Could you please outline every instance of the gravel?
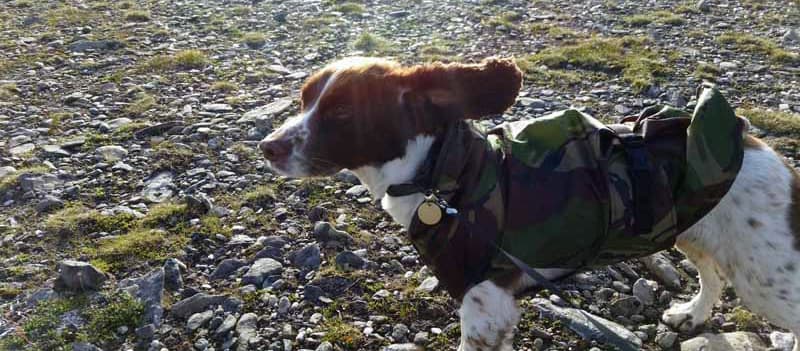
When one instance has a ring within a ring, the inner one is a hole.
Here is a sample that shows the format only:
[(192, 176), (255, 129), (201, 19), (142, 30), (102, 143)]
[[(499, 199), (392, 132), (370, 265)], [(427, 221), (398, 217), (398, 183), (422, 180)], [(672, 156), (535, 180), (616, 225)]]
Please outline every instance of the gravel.
[[(0, 2), (0, 230), (0, 310), (0, 347), (5, 337), (22, 333), (42, 302), (79, 294), (88, 305), (57, 317), (85, 332), (85, 313), (103, 304), (105, 295), (126, 290), (142, 303), (145, 318), (122, 334), (114, 327), (112, 341), (95, 339), (74, 349), (111, 349), (284, 350), (453, 350), (458, 342), (458, 305), (447, 296), (396, 223), (382, 211), (351, 171), (343, 171), (327, 179), (295, 180), (271, 173), (256, 147), (258, 141), (300, 110), (297, 96), (306, 77), (336, 58), (355, 55), (391, 56), (408, 65), (437, 60), (473, 62), (488, 56), (516, 57), (528, 71), (518, 102), (506, 113), (480, 121), (488, 128), (505, 121), (535, 118), (572, 105), (609, 123), (659, 102), (692, 109), (694, 92), (703, 77), (714, 79), (733, 105), (800, 113), (799, 64), (774, 61), (767, 53), (749, 51), (718, 39), (725, 34), (752, 35), (792, 54), (800, 51), (800, 9), (781, 1), (649, 1), (646, 7), (636, 0), (538, 1), (387, 1), (244, 1), (198, 0), (131, 2), (58, 2), (49, 0)], [(758, 319), (747, 329), (729, 318), (739, 299), (728, 293), (698, 335), (669, 329), (660, 322), (660, 314), (672, 304), (687, 301), (699, 289), (696, 269), (673, 249), (653, 256), (580, 273), (559, 283), (575, 302), (642, 349), (672, 349), (731, 341), (731, 347), (791, 349), (791, 340), (783, 330)], [(595, 37), (641, 36), (670, 72), (638, 92), (619, 69), (591, 71), (524, 61), (532, 54)], [(538, 350), (607, 349), (611, 346), (587, 324), (582, 313), (551, 303), (549, 294), (520, 299), (523, 315), (513, 348)], [(753, 130), (797, 166), (797, 149), (792, 134), (763, 128)], [(82, 212), (105, 220), (76, 223), (71, 236), (52, 229), (57, 218), (80, 203)], [(631, 15), (668, 11), (684, 20), (678, 25), (656, 20), (641, 26), (629, 25)], [(371, 47), (354, 44), (365, 33), (387, 44)], [(248, 46), (243, 40), (251, 33), (263, 35), (264, 45)], [(335, 333), (352, 332), (355, 345), (346, 345)], [(146, 13), (147, 22), (125, 20), (139, 10)], [(130, 233), (153, 240), (124, 241)]]

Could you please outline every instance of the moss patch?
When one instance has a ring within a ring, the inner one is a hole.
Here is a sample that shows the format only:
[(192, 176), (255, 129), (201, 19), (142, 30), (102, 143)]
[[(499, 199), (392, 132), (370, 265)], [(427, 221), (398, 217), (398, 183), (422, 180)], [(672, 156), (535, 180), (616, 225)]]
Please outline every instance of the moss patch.
[(210, 62), (203, 52), (198, 50), (184, 50), (172, 55), (161, 55), (153, 57), (143, 64), (139, 66), (138, 70), (144, 72), (161, 72), (173, 70), (179, 70), (202, 69)]
[(392, 44), (387, 40), (377, 35), (372, 34), (368, 32), (364, 32), (354, 41), (353, 46), (356, 49), (362, 51), (367, 54), (385, 54), (392, 51)]
[(245, 33), (243, 37), (243, 42), (250, 48), (255, 49), (260, 48), (266, 44), (266, 36), (262, 33), (255, 32)]
[(229, 93), (238, 90), (239, 88), (236, 84), (228, 81), (220, 81), (212, 84), (210, 88), (212, 91), (222, 93)]
[(346, 2), (335, 6), (334, 10), (346, 14), (361, 14), (365, 12), (364, 6), (358, 3), (352, 2)]
[(768, 39), (760, 38), (747, 33), (737, 32), (727, 32), (718, 37), (717, 41), (723, 44), (731, 45), (736, 49), (743, 52), (765, 54), (772, 62), (780, 64), (800, 64), (800, 55), (788, 51), (781, 48), (774, 42)]
[(322, 329), (325, 333), (321, 340), (330, 342), (340, 346), (348, 350), (355, 350), (360, 348), (363, 344), (365, 340), (364, 336), (359, 329), (347, 323), (339, 318), (334, 318), (327, 321), (322, 325)]
[(114, 215), (104, 215), (96, 210), (90, 209), (78, 204), (72, 204), (48, 216), (44, 226), (47, 231), (53, 233), (66, 237), (87, 233), (125, 231), (132, 227), (135, 221), (135, 217), (131, 214), (121, 213)]
[(629, 37), (621, 38), (593, 38), (585, 40), (573, 45), (549, 48), (526, 59), (536, 64), (542, 64), (552, 68), (565, 68), (574, 67), (587, 70), (614, 74), (621, 73), (623, 80), (631, 84), (636, 92), (640, 92), (659, 81), (670, 71), (665, 61), (661, 59), (657, 52), (647, 47), (647, 40), (643, 38)]
[(156, 105), (156, 99), (151, 95), (144, 93), (139, 93), (134, 101), (129, 104), (125, 109), (125, 112), (132, 115), (140, 115), (146, 112), (152, 108)]
[(623, 21), (627, 24), (635, 27), (647, 25), (651, 23), (656, 23), (675, 26), (685, 24), (686, 20), (681, 16), (668, 11), (656, 11), (645, 14), (639, 14), (628, 16), (623, 18)]
[(101, 266), (107, 267), (110, 271), (121, 271), (146, 262), (148, 263), (159, 262), (174, 256), (181, 250), (188, 240), (185, 236), (171, 234), (164, 230), (150, 229), (137, 229), (126, 234), (101, 240), (96, 248), (87, 249), (86, 252), (94, 262), (101, 262)]
[(256, 208), (265, 207), (270, 205), (274, 202), (275, 198), (275, 191), (272, 186), (264, 185), (260, 185), (253, 189), (246, 192), (241, 196), (247, 206), (255, 207)]
[(165, 141), (156, 145), (153, 149), (154, 153), (153, 157), (155, 162), (156, 169), (162, 169), (183, 170), (189, 168), (195, 153), (189, 146), (182, 144), (178, 144), (167, 141)]
[(695, 69), (694, 75), (698, 78), (709, 81), (715, 81), (720, 74), (722, 73), (719, 67), (715, 65), (706, 63), (699, 63)]
[(126, 12), (124, 16), (125, 20), (129, 22), (147, 22), (151, 20), (151, 17), (149, 12), (141, 10), (133, 10)]
[(12, 189), (19, 185), (19, 179), (21, 175), (28, 174), (44, 174), (49, 172), (49, 168), (45, 166), (33, 166), (29, 167), (21, 168), (15, 171), (8, 174), (0, 179), (0, 193), (3, 193)]
[[(105, 294), (93, 302), (81, 295), (75, 297), (54, 299), (42, 302), (32, 311), (22, 323), (16, 334), (0, 341), (0, 350), (71, 350), (70, 343), (78, 341), (87, 342), (100, 346), (104, 349), (117, 349), (134, 333), (129, 333), (125, 336), (120, 336), (115, 333), (119, 327), (125, 326), (132, 330), (140, 323), (144, 310), (143, 305), (128, 294), (121, 293)], [(74, 330), (67, 328), (62, 331), (58, 331), (62, 316), (69, 312), (82, 319), (86, 322), (84, 327)]]
[(756, 108), (750, 108), (748, 109), (738, 109), (737, 114), (746, 117), (753, 125), (766, 131), (777, 135), (795, 138), (800, 138), (800, 114), (785, 112), (773, 111)]

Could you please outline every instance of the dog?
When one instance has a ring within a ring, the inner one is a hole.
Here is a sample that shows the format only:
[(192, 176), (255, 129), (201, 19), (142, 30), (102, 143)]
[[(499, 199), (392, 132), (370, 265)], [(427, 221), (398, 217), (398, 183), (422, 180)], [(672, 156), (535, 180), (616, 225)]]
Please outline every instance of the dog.
[[(395, 221), (408, 229), (426, 198), (426, 194), (414, 193), (402, 196), (391, 196), (386, 193), (392, 185), (410, 183), (424, 165), (432, 148), (453, 120), (481, 118), (502, 113), (514, 104), (521, 85), (521, 73), (512, 60), (490, 59), (474, 64), (430, 64), (407, 66), (385, 59), (356, 57), (343, 59), (328, 65), (308, 78), (301, 91), (301, 111), (261, 141), (259, 147), (271, 169), (284, 176), (300, 178), (330, 176), (344, 169), (351, 170)], [(663, 322), (681, 330), (690, 330), (705, 323), (722, 293), (725, 281), (730, 283), (745, 306), (776, 324), (800, 336), (800, 175), (774, 151), (754, 136), (744, 135), (741, 169), (727, 192), (708, 214), (678, 236), (674, 245), (698, 268), (701, 291), (688, 302), (674, 305), (662, 314)], [(527, 274), (518, 274), (512, 279), (489, 279), (470, 286), (463, 296), (459, 310), (461, 334), (458, 350), (512, 350), (514, 328), (521, 316), (514, 295), (538, 283)], [(557, 279), (575, 271), (568, 269), (538, 269), (538, 274), (548, 279)], [(800, 351), (800, 343), (795, 341), (794, 351)]]

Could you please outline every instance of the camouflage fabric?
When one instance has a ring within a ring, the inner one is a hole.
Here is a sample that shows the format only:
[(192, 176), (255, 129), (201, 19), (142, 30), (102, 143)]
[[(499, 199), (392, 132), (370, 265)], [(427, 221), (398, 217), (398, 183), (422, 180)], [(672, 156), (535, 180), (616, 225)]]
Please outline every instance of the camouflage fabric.
[(628, 155), (617, 131), (624, 129), (610, 127), (577, 110), (566, 110), (536, 119), (509, 123), (490, 131), (485, 140), (479, 130), (462, 121), (449, 129), (434, 167), (431, 184), (440, 198), (459, 210), (458, 216), (449, 216), (432, 227), (413, 220), (408, 232), (423, 261), (430, 266), (451, 295), (459, 300), (471, 285), (486, 279), (498, 279), (518, 269), (503, 256), (496, 253), (495, 244), (534, 268), (579, 268), (609, 264), (635, 257), (645, 256), (672, 246), (677, 236), (709, 212), (729, 189), (741, 166), (743, 155), (743, 123), (716, 89), (706, 86), (699, 95), (694, 113), (663, 106), (648, 107), (637, 118), (631, 130), (641, 137), (649, 160), (648, 206), (653, 220), (648, 233), (637, 233), (634, 188)]

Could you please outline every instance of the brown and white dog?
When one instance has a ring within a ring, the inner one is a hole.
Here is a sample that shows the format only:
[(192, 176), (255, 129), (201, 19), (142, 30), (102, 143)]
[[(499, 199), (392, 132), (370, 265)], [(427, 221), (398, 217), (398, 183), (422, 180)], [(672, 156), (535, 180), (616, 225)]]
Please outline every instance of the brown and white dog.
[[(435, 139), (441, 137), (448, 119), (474, 119), (501, 113), (513, 104), (520, 88), (521, 73), (511, 60), (489, 59), (479, 64), (434, 64), (405, 67), (388, 60), (373, 58), (349, 58), (331, 64), (310, 77), (302, 89), (300, 114), (290, 119), (259, 144), (272, 170), (290, 177), (328, 176), (344, 169), (352, 170), (387, 212), (398, 222), (407, 227), (417, 206), (424, 200), (422, 194), (394, 197), (385, 194), (389, 185), (409, 182), (417, 172)], [(702, 325), (709, 317), (722, 292), (724, 281), (731, 283), (744, 304), (773, 323), (800, 335), (800, 177), (779, 155), (757, 139), (747, 135), (743, 166), (729, 192), (706, 217), (678, 237), (676, 246), (698, 267), (701, 291), (689, 302), (672, 306), (661, 317), (665, 323), (684, 330)], [(522, 275), (514, 282), (485, 281), (471, 288), (464, 297), (459, 311), (462, 331), (459, 350), (512, 350), (514, 328), (521, 316), (513, 294), (532, 285), (532, 280)], [(555, 277), (563, 273), (557, 270), (542, 270), (545, 277)], [(800, 351), (800, 343), (795, 342), (794, 351)]]

